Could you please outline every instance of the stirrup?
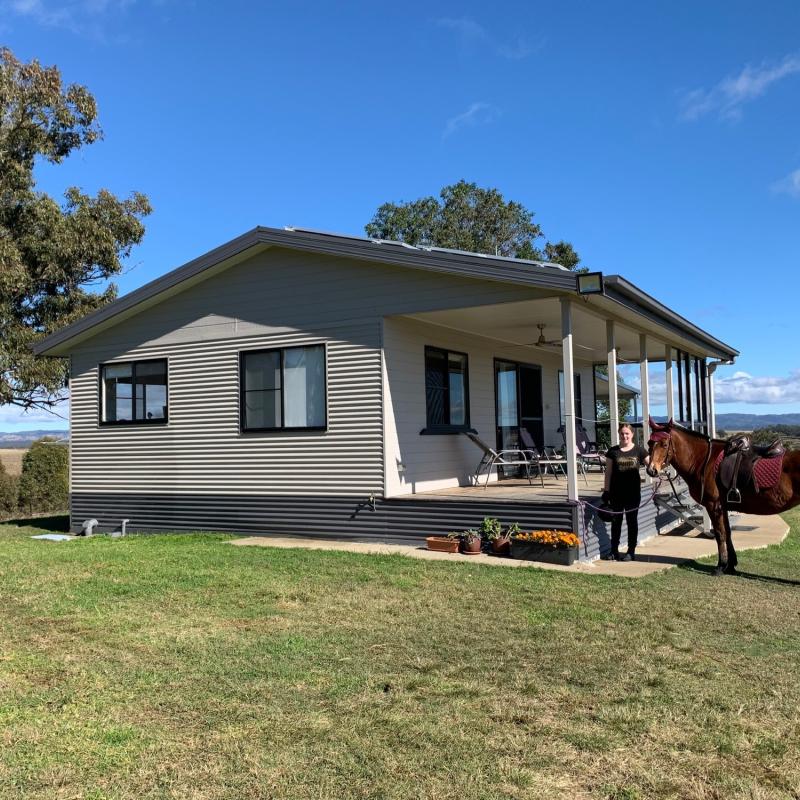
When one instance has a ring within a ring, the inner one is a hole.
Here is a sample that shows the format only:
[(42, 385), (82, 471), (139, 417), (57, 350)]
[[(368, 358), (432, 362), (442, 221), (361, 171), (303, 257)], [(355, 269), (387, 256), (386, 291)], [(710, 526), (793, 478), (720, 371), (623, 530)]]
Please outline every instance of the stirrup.
[(740, 504), (742, 501), (741, 493), (738, 488), (734, 486), (729, 491), (726, 499), (728, 503), (735, 504)]

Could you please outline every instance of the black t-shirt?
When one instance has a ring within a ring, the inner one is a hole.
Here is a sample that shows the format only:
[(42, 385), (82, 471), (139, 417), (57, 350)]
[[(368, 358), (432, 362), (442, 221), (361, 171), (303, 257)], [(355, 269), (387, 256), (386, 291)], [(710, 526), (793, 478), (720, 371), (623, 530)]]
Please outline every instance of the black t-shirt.
[(611, 470), (610, 492), (612, 500), (641, 496), (641, 489), (639, 467), (644, 464), (648, 453), (644, 448), (635, 444), (632, 449), (623, 452), (618, 444), (610, 448), (606, 453), (607, 463), (606, 468)]

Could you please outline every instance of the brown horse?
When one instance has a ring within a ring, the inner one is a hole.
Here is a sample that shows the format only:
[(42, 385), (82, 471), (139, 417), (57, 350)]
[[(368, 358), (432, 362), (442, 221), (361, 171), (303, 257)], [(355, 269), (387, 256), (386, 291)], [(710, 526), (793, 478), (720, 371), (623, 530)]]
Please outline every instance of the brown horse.
[[(693, 499), (707, 509), (718, 548), (718, 563), (715, 574), (735, 573), (737, 559), (732, 540), (727, 504), (717, 482), (714, 464), (727, 442), (686, 429), (670, 420), (663, 425), (650, 418), (651, 437), (648, 443), (650, 460), (647, 472), (654, 477), (671, 464), (686, 484)], [(752, 514), (769, 515), (780, 513), (800, 504), (800, 450), (785, 452), (782, 464), (782, 473), (776, 486), (756, 493), (752, 486), (741, 491), (741, 503), (737, 503), (734, 510)]]

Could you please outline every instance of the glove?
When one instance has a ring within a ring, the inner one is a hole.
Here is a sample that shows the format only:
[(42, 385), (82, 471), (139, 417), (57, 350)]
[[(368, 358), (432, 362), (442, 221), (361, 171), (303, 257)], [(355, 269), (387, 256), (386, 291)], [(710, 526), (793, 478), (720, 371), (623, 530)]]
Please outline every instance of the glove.
[(606, 504), (610, 504), (610, 493), (607, 491), (603, 491), (601, 498), (602, 503)]

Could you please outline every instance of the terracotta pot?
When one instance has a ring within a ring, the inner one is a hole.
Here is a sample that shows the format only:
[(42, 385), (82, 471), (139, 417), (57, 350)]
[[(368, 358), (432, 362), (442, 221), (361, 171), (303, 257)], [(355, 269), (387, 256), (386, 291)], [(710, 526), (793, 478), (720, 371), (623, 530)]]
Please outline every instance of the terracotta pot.
[(462, 539), (460, 542), (460, 552), (464, 554), (473, 555), (481, 553), (482, 540), (478, 537), (475, 537), (470, 539)]
[(509, 537), (503, 537), (498, 539), (492, 540), (491, 545), (492, 554), (506, 556), (511, 554), (511, 542)]
[(459, 549), (459, 540), (454, 538), (431, 536), (433, 537), (426, 537), (427, 549), (434, 551), (452, 553), (457, 553)]

